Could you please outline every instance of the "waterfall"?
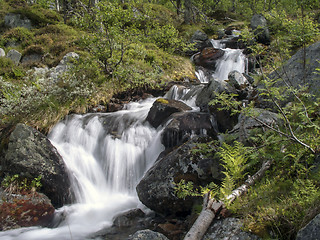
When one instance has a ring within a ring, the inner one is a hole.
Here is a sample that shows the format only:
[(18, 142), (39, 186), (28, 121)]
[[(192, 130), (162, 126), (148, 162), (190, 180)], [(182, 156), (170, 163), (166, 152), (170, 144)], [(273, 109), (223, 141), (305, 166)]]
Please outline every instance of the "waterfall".
[[(143, 101), (127, 104), (123, 110), (113, 113), (93, 113), (82, 115), (71, 115), (55, 126), (49, 135), (49, 139), (56, 148), (63, 158), (68, 169), (76, 202), (56, 210), (55, 216), (57, 223), (55, 228), (32, 227), (0, 232), (0, 240), (71, 240), (81, 240), (102, 229), (111, 226), (113, 217), (119, 213), (137, 207), (143, 207), (139, 200), (135, 191), (136, 186), (143, 175), (152, 165), (164, 148), (160, 140), (162, 131), (161, 126), (157, 129), (152, 128), (145, 120), (155, 98), (150, 98)], [(213, 77), (222, 80), (227, 79), (228, 73), (234, 69), (244, 73), (245, 65), (245, 58), (240, 49), (224, 49), (225, 54), (217, 63)], [(197, 94), (202, 90), (203, 85), (197, 85), (189, 88), (173, 86), (165, 96), (171, 99), (180, 100), (192, 107), (194, 111), (199, 110), (195, 103)], [(198, 78), (202, 78), (202, 82), (208, 82), (203, 71), (196, 72)], [(224, 47), (220, 44), (215, 46)]]
[(240, 73), (244, 73), (245, 71), (246, 62), (246, 58), (241, 49), (232, 49), (226, 48), (225, 50), (224, 48), (225, 54), (217, 61), (216, 65), (216, 69), (212, 76), (216, 79), (221, 80), (227, 80), (229, 72), (236, 70), (240, 72)]
[[(226, 40), (211, 40), (211, 43), (214, 48), (223, 49), (225, 53), (224, 54), (221, 58), (216, 61), (215, 70), (212, 74), (211, 76), (215, 79), (220, 81), (227, 80), (229, 72), (236, 70), (242, 73), (246, 72), (247, 66), (247, 59), (245, 55), (243, 54), (242, 49), (235, 49), (225, 48), (225, 44), (222, 42)], [(200, 82), (203, 83), (208, 83), (210, 79), (209, 80), (208, 76), (200, 69), (196, 71), (196, 75)]]
[(136, 186), (147, 169), (153, 164), (157, 157), (164, 148), (160, 141), (161, 130), (152, 128), (145, 120), (149, 110), (156, 98), (151, 98), (141, 102), (128, 104), (125, 109), (114, 113), (99, 113), (80, 115), (72, 115), (56, 125), (49, 135), (49, 139), (56, 148), (63, 158), (69, 172), (76, 200), (74, 204), (60, 208), (56, 211), (56, 215), (61, 221), (56, 228), (42, 228), (38, 227), (24, 228), (4, 232), (0, 232), (0, 238), (5, 240), (16, 239), (32, 240), (39, 239), (85, 239), (88, 235), (106, 227), (111, 226), (113, 217), (120, 212), (141, 206), (135, 191)]

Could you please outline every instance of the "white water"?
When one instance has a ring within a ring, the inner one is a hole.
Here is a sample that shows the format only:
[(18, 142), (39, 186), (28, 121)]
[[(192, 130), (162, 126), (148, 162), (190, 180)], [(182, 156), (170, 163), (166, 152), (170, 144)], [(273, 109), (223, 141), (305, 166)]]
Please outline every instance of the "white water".
[[(214, 73), (212, 75), (213, 78), (219, 81), (227, 80), (228, 79), (228, 75), (231, 71), (236, 70), (240, 72), (240, 73), (244, 73), (246, 71), (247, 59), (245, 55), (243, 54), (242, 49), (235, 49), (225, 48), (225, 46), (222, 42), (221, 40), (211, 40), (211, 42), (214, 48), (223, 49), (225, 52), (223, 56), (219, 59), (216, 62), (216, 69)], [(196, 73), (197, 78), (198, 78), (201, 83), (205, 83), (209, 82), (209, 79), (201, 69), (199, 69)]]
[(36, 227), (13, 230), (0, 233), (0, 239), (6, 240), (17, 239), (25, 240), (64, 239), (84, 239), (89, 235), (96, 232), (105, 227), (111, 226), (113, 217), (120, 212), (141, 206), (135, 191), (135, 187), (145, 172), (153, 163), (164, 148), (160, 142), (161, 131), (154, 129), (144, 122), (150, 108), (155, 99), (148, 99), (143, 102), (128, 104), (126, 109), (115, 113), (99, 114), (74, 115), (56, 125), (50, 134), (50, 139), (62, 156), (69, 171), (76, 199), (76, 203), (57, 210), (56, 215), (64, 215), (65, 219), (61, 222), (57, 228), (42, 228)]

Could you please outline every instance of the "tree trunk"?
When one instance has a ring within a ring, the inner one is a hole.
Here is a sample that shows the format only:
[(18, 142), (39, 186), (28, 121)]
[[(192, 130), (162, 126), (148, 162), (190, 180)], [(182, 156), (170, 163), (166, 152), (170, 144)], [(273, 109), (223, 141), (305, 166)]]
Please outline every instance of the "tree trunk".
[[(200, 214), (189, 231), (185, 236), (184, 240), (201, 240), (210, 225), (212, 221), (215, 217), (217, 212), (224, 206), (224, 203), (220, 201), (216, 201), (215, 199), (211, 199), (208, 193), (204, 195), (203, 209)], [(255, 182), (261, 179), (265, 172), (271, 165), (273, 161), (269, 160), (269, 161), (264, 162), (258, 172), (256, 172), (253, 176), (249, 176), (245, 183), (241, 186), (233, 191), (230, 195), (225, 198), (229, 203), (233, 202), (236, 198), (240, 196), (244, 193), (248, 191), (248, 187), (252, 186)]]
[(185, 0), (184, 4), (185, 8), (184, 15), (184, 20), (186, 24), (191, 24), (193, 21), (193, 17), (192, 4), (191, 0)]
[(200, 240), (207, 230), (210, 225), (212, 221), (215, 217), (217, 212), (222, 208), (223, 204), (222, 202), (218, 202), (215, 200), (210, 198), (209, 193), (206, 193), (204, 197), (203, 206), (202, 210), (199, 216), (185, 237), (184, 240)]

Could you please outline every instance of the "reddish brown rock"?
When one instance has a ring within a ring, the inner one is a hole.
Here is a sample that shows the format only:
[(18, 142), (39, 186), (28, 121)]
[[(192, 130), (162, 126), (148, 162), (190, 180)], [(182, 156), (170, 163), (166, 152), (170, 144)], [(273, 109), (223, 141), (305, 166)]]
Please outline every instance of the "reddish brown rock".
[(215, 69), (215, 65), (216, 61), (224, 55), (224, 51), (220, 49), (218, 49), (211, 47), (206, 47), (198, 54), (193, 57), (193, 60), (196, 65), (211, 69)]
[(0, 210), (0, 231), (3, 231), (22, 227), (39, 226), (45, 226), (49, 224), (53, 217), (55, 210), (50, 201), (48, 197), (43, 194), (35, 192), (19, 194), (10, 194), (4, 192), (1, 193)]

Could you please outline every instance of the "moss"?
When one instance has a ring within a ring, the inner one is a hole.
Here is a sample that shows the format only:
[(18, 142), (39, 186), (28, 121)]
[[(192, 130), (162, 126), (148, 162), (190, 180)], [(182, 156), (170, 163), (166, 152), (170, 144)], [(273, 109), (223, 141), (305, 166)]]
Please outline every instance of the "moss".
[(167, 104), (169, 104), (169, 101), (168, 100), (163, 98), (160, 98), (156, 100), (158, 103)]
[(44, 50), (42, 46), (40, 45), (32, 45), (28, 47), (24, 50), (23, 55), (39, 54), (41, 55), (44, 54)]
[(30, 6), (26, 6), (22, 8), (18, 8), (12, 12), (20, 14), (23, 16), (31, 20), (32, 23), (37, 26), (44, 26), (48, 24), (55, 24), (62, 21), (63, 20), (61, 15), (60, 15), (55, 11), (49, 9), (45, 9), (38, 5), (34, 5)]
[(0, 41), (0, 46), (6, 47), (5, 46), (8, 44), (12, 43), (19, 44), (23, 47), (25, 47), (29, 45), (33, 42), (34, 38), (34, 34), (29, 30), (25, 28), (21, 27), (16, 27), (18, 28), (11, 29), (4, 33), (4, 34), (1, 40)]
[(58, 36), (61, 34), (67, 36), (74, 36), (78, 35), (78, 31), (71, 27), (62, 23), (57, 23), (59, 24), (48, 25), (37, 30), (35, 35), (41, 35), (45, 34), (58, 35)]

